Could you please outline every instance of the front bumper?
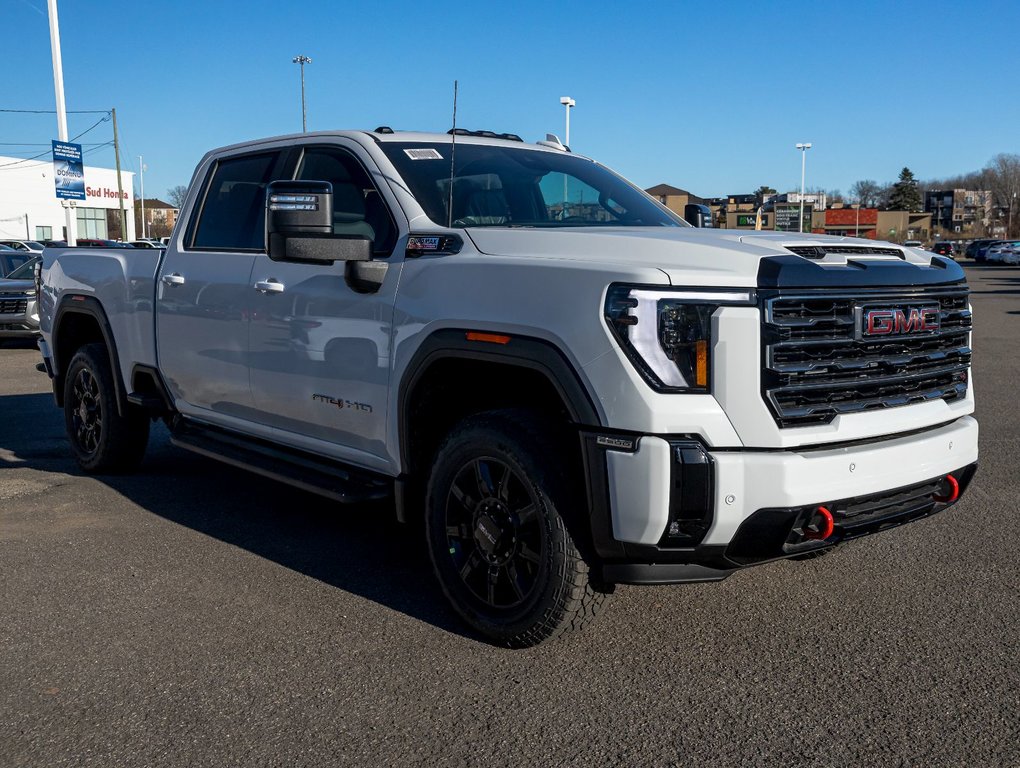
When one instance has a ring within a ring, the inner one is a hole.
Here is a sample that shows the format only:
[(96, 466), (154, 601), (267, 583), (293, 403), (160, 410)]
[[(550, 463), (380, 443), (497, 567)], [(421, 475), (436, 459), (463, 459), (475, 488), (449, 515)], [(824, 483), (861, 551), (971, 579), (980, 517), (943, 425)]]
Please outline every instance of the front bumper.
[[(594, 544), (606, 581), (624, 583), (663, 583), (720, 579), (736, 568), (798, 554), (933, 514), (956, 502), (972, 478), (978, 455), (978, 424), (969, 415), (942, 426), (889, 439), (804, 450), (703, 450), (711, 465), (709, 500), (705, 503), (703, 533), (695, 543), (669, 537), (680, 508), (676, 498), (684, 492), (685, 465), (677, 446), (691, 446), (691, 441), (655, 436), (636, 437), (632, 451), (599, 448), (594, 435), (586, 436), (586, 455), (590, 478)], [(833, 517), (831, 534), (818, 539), (813, 515), (823, 506)], [(703, 479), (695, 474), (696, 496), (705, 492)], [(948, 493), (951, 481), (959, 487), (954, 495)], [(604, 503), (599, 503), (599, 486), (603, 483)], [(802, 537), (805, 527), (812, 527), (807, 538)]]

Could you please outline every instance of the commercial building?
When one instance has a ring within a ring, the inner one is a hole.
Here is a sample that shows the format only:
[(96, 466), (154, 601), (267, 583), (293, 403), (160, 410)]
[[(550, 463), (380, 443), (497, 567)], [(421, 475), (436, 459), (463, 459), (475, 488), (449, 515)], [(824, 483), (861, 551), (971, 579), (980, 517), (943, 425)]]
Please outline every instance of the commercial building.
[(85, 165), (84, 170), (86, 200), (62, 201), (56, 198), (52, 161), (0, 156), (0, 237), (15, 239), (66, 239), (64, 203), (72, 205), (77, 222), (77, 236), (83, 238), (108, 238), (120, 236), (120, 209), (123, 202), (127, 228), (126, 240), (135, 239), (133, 173), (122, 170), (119, 190), (116, 170)]
[(666, 184), (660, 184), (651, 188), (644, 190), (677, 215), (684, 216), (685, 206), (689, 204), (705, 204), (705, 200), (685, 190)]
[(858, 237), (898, 242), (909, 240), (929, 241), (932, 237), (932, 226), (931, 215), (926, 213), (903, 211), (885, 211), (872, 208), (858, 208), (841, 205), (836, 205), (823, 211), (815, 212), (812, 231), (818, 234)]

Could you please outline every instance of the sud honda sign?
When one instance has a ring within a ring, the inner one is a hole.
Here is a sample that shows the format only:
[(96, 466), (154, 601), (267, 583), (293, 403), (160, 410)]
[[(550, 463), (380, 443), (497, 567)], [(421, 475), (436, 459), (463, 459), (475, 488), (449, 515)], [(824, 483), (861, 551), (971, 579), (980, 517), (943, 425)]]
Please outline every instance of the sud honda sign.
[(55, 190), (57, 199), (86, 200), (84, 172), (81, 145), (53, 140), (52, 145)]
[(937, 334), (940, 329), (940, 308), (936, 305), (900, 308), (896, 307), (855, 307), (857, 339), (865, 339), (880, 337), (927, 334)]

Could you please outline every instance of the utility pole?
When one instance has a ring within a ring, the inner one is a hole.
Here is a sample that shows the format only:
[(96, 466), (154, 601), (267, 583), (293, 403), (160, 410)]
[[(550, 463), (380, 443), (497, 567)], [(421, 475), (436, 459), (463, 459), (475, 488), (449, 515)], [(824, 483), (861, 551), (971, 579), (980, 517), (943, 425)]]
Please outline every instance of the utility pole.
[[(47, 0), (51, 45), (51, 51), (54, 80), (58, 126), (58, 139), (62, 142), (68, 142), (67, 122), (63, 83), (61, 50), (60, 46), (59, 27), (56, 0)], [(76, 233), (76, 214), (70, 206), (65, 206), (65, 219), (66, 239), (68, 246), (75, 246), (77, 238)]]
[(126, 223), (126, 216), (124, 202), (119, 149), (116, 109), (112, 108), (113, 135), (115, 154), (115, 159), (117, 178), (122, 242), (128, 239)]

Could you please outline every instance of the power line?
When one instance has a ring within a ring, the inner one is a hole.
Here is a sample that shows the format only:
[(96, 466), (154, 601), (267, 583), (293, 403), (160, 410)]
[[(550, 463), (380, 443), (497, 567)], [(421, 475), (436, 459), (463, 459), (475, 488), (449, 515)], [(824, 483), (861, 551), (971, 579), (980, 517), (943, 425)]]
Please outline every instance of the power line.
[[(103, 113), (105, 116), (88, 128), (69, 140), (69, 143), (73, 143), (74, 141), (88, 133), (102, 123), (110, 119), (110, 114), (108, 111)], [(45, 151), (34, 156), (23, 159), (10, 163), (0, 165), (0, 170), (25, 163), (29, 161), (41, 158), (51, 153)]]
[[(33, 110), (11, 109), (0, 109), (0, 113), (44, 114), (56, 114), (56, 110)], [(66, 114), (109, 114), (111, 110), (67, 110)]]
[[(51, 146), (51, 142), (0, 142), (0, 146)], [(95, 142), (93, 143), (83, 143), (82, 146), (94, 146), (103, 142)]]

